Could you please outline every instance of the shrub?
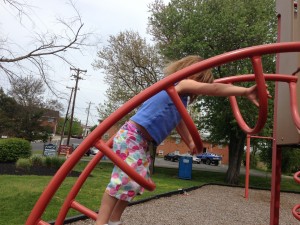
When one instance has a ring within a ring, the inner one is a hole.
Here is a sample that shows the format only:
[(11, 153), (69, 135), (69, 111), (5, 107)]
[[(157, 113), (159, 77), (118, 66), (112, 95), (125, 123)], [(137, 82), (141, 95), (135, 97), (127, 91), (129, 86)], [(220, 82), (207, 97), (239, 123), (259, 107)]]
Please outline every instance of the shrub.
[(43, 158), (42, 156), (34, 155), (30, 158), (33, 168), (35, 166), (43, 166), (44, 162), (43, 163)]
[(64, 158), (54, 157), (45, 157), (45, 160), (44, 161), (46, 166), (48, 167), (59, 168), (65, 161), (65, 159)]
[(64, 163), (65, 159), (57, 157), (50, 157), (51, 159), (51, 167), (58, 168), (60, 168), (63, 163)]
[(31, 155), (31, 147), (30, 142), (23, 139), (15, 138), (11, 138), (9, 139), (0, 139), (0, 162), (15, 162), (20, 158), (29, 158)]
[(32, 166), (31, 160), (28, 158), (19, 158), (16, 163), (16, 168), (21, 169), (27, 171), (29, 171), (31, 166)]
[(50, 167), (51, 167), (52, 162), (51, 157), (45, 157), (44, 162), (45, 166)]

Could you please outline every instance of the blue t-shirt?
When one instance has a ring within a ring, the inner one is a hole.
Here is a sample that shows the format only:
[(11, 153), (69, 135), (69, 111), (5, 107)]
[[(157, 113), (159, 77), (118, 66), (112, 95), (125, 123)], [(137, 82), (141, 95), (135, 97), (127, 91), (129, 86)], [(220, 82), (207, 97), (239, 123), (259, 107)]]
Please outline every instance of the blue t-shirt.
[[(182, 118), (172, 100), (166, 91), (161, 91), (143, 103), (140, 108), (135, 115), (131, 117), (131, 120), (137, 123), (145, 128), (157, 144), (158, 145), (163, 141), (178, 124)], [(181, 99), (185, 107), (187, 106), (187, 102), (188, 98), (187, 96), (180, 96)]]

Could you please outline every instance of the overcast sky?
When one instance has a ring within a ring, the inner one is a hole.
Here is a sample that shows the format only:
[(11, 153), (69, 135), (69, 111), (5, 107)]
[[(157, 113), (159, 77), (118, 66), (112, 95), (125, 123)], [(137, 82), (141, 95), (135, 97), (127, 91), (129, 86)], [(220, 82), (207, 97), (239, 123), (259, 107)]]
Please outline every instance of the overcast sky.
[[(150, 39), (146, 32), (149, 13), (147, 5), (155, 0), (73, 0), (82, 18), (84, 25), (84, 31), (88, 32), (92, 31), (96, 36), (98, 44), (103, 46), (110, 35), (115, 35), (122, 31), (129, 30), (137, 31), (143, 37)], [(43, 0), (22, 0), (32, 6), (29, 11), (32, 22), (23, 17), (21, 25), (16, 15), (16, 12), (1, 0), (0, 1), (0, 10), (1, 20), (0, 25), (1, 33), (0, 37), (6, 37), (12, 43), (17, 43), (19, 46), (16, 51), (24, 51), (32, 49), (32, 41), (31, 37), (33, 32), (42, 32), (47, 30), (56, 32), (57, 28), (57, 24), (56, 17), (69, 18), (76, 15), (73, 8), (69, 5), (67, 1), (59, 0), (53, 0), (49, 1)], [(84, 55), (78, 54), (72, 54), (71, 58), (77, 67), (88, 72), (83, 76), (84, 80), (79, 80), (79, 86), (80, 90), (77, 93), (74, 116), (79, 119), (85, 125), (87, 117), (87, 109), (89, 102), (92, 102), (89, 120), (90, 125), (97, 124), (98, 117), (96, 107), (101, 102), (104, 100), (106, 87), (102, 82), (103, 74), (98, 70), (94, 70), (91, 65), (96, 58), (97, 48), (92, 48), (84, 52)], [(55, 87), (65, 93), (65, 98), (67, 99), (71, 91), (65, 87), (74, 87), (75, 81), (70, 79), (72, 74), (69, 66), (61, 63), (55, 63), (54, 71), (50, 73), (54, 81)], [(0, 77), (0, 84), (6, 91), (9, 85), (7, 79)], [(68, 101), (66, 100), (61, 100), (64, 105), (66, 110)], [(51, 98), (51, 93), (47, 92), (46, 97)], [(65, 117), (65, 112), (61, 112), (61, 116)]]

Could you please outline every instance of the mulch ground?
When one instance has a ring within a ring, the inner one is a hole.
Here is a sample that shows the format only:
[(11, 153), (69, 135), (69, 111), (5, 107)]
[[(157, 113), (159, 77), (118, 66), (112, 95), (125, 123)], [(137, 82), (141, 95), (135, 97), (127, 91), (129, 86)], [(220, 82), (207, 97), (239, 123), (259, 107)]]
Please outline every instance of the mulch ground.
[[(31, 175), (48, 176), (52, 176), (56, 173), (58, 169), (57, 168), (42, 166), (38, 166), (32, 167), (28, 170), (20, 169), (21, 168), (16, 168), (15, 163), (0, 163), (0, 175), (5, 175), (3, 174), (10, 175)], [(78, 177), (80, 174), (80, 172), (75, 171), (71, 171), (68, 176), (73, 177)]]

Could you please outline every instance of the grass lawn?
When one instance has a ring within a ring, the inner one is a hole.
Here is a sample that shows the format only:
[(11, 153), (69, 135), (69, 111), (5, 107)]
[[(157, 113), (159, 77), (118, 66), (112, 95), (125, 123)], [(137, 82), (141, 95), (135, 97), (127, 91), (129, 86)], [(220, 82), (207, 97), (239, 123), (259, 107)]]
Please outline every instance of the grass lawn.
[[(19, 225), (24, 224), (30, 212), (41, 193), (52, 177), (48, 176), (22, 176), (0, 175), (0, 202), (1, 200), (0, 209), (1, 214), (0, 219), (0, 224), (11, 225)], [(186, 188), (194, 186), (198, 186), (207, 183), (218, 183), (223, 184), (225, 173), (220, 173), (197, 171), (192, 171), (192, 180), (186, 180), (178, 179), (178, 169), (162, 168), (156, 168), (156, 172), (152, 177), (157, 187), (155, 191), (151, 192), (146, 191), (142, 196), (139, 196), (134, 200), (138, 200), (159, 194), (177, 190), (182, 188)], [(112, 163), (103, 162), (94, 169), (91, 175), (87, 180), (75, 200), (94, 211), (98, 210), (103, 192), (109, 180), (112, 168)], [(69, 191), (77, 178), (68, 176), (48, 206), (42, 217), (43, 221), (50, 221), (55, 220), (62, 204)], [(250, 186), (265, 188), (270, 188), (270, 178), (264, 177), (252, 177), (250, 179)], [(300, 193), (300, 185), (297, 185), (291, 178), (283, 178), (281, 184), (282, 190), (296, 191)], [(75, 170), (82, 171), (86, 163), (82, 162), (76, 166)], [(68, 216), (78, 215), (78, 211), (70, 210)], [(240, 184), (244, 185), (244, 176), (241, 176)]]

